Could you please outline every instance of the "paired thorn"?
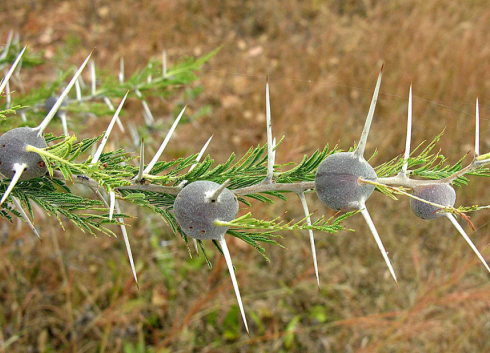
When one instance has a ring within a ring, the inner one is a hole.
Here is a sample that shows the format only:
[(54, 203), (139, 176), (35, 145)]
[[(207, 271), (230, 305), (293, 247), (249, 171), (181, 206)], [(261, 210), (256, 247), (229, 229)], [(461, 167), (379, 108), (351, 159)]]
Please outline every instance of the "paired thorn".
[(250, 336), (249, 330), (244, 310), (239, 289), (236, 279), (230, 254), (225, 240), (223, 235), (223, 237), (219, 239), (219, 243), (222, 249), (226, 262), (230, 275), (236, 296), (243, 321), (248, 335)]
[(4, 203), (20, 178), (22, 174), (27, 166), (27, 164), (23, 163), (22, 164), (16, 163), (13, 166), (14, 170), (14, 174), (9, 184), (9, 185), (0, 201), (0, 206)]
[(151, 161), (147, 166), (144, 171), (144, 174), (149, 174), (151, 170), (157, 162), (161, 156), (164, 150), (175, 130), (180, 120), (184, 113), (187, 106), (185, 106), (180, 113), (171, 127), (160, 147)]
[(411, 143), (412, 121), (412, 104), (413, 100), (412, 93), (412, 82), (410, 86), (409, 97), (408, 110), (407, 125), (406, 146), (405, 145), (404, 163), (402, 169), (400, 173), (404, 176), (406, 176), (406, 174), (408, 167), (408, 161), (410, 154)]
[(24, 220), (26, 221), (30, 228), (39, 239), (40, 240), (42, 241), (41, 237), (37, 230), (22, 207), (20, 201), (17, 197), (13, 196), (12, 197), (14, 203), (21, 215)]
[(446, 214), (446, 216), (449, 220), (462, 236), (486, 268), (490, 273), (490, 268), (485, 260), (474, 244), (461, 226), (457, 221), (453, 214)]
[(396, 276), (393, 268), (389, 259), (386, 251), (381, 240), (373, 222), (365, 205), (361, 205), (361, 212), (377, 244), (386, 263), (393, 278), (394, 278), (397, 288), (398, 284)]
[(118, 118), (126, 99), (129, 93), (129, 91), (128, 91), (123, 98), (120, 103), (112, 119), (111, 120), (109, 125), (95, 154), (92, 160), (92, 163), (97, 163), (102, 153), (114, 126), (114, 125)]
[(476, 115), (475, 134), (475, 157), (478, 157), (480, 154), (480, 122), (479, 103), (479, 99), (477, 96), (476, 101)]
[(93, 49), (92, 51), (85, 60), (79, 68), (65, 89), (59, 97), (47, 115), (41, 123), (35, 130), (39, 130), (38, 132), (38, 136), (41, 136), (49, 123), (58, 111), (64, 100), (75, 83), (80, 76), (83, 70), (87, 64), (90, 58), (93, 53)]
[[(320, 288), (319, 275), (315, 245), (313, 231), (312, 229), (308, 229), (313, 258), (314, 265), (318, 288), (320, 292)], [(301, 192), (297, 194), (302, 204), (304, 212), (306, 217), (307, 225), (310, 226), (312, 225), (311, 221), (310, 214), (304, 193), (305, 192)]]
[(227, 179), (224, 183), (219, 186), (213, 193), (206, 197), (207, 200), (212, 203), (217, 202), (218, 199), (221, 194), (229, 184), (231, 181), (231, 179)]
[(383, 64), (380, 70), (375, 89), (369, 110), (359, 143), (355, 151), (354, 152), (356, 156), (360, 158), (363, 157), (366, 144), (370, 129), (374, 114), (379, 93), (383, 70), (384, 64)]
[(0, 85), (0, 95), (2, 94), (4, 89), (11, 77), (15, 69), (19, 63), (27, 47), (26, 45), (18, 55), (16, 59), (7, 73)]

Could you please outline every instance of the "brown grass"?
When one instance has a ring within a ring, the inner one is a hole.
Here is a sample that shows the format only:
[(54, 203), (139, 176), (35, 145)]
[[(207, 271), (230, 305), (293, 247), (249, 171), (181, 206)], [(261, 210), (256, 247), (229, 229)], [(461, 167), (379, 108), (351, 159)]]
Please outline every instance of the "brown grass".
[[(347, 226), (357, 230), (336, 235), (316, 234), (322, 291), (317, 292), (307, 234), (287, 233), (283, 242), (287, 250), (268, 247), (269, 264), (254, 251), (234, 240), (230, 245), (253, 337), (249, 339), (242, 326), (224, 261), (211, 250), (214, 268), (209, 271), (201, 258), (190, 259), (184, 244), (154, 217), (140, 213), (130, 231), (141, 287), (139, 291), (134, 286), (121, 239), (93, 238), (68, 227), (63, 233), (54, 220), (37, 218), (37, 224), (46, 241), (40, 243), (23, 227), (2, 223), (0, 255), (0, 339), (10, 344), (0, 352), (128, 352), (140, 342), (150, 352), (427, 352), (490, 352), (489, 335), (490, 278), (472, 252), (447, 221), (422, 222), (411, 215), (406, 198), (396, 202), (375, 194), (368, 205), (401, 283), (397, 291), (371, 236), (359, 216), (348, 221)], [(489, 126), (490, 68), (490, 12), (486, 1), (450, 2), (441, 0), (415, 1), (270, 1), (266, 2), (210, 1), (165, 2), (156, 0), (105, 2), (22, 1), (0, 3), (0, 33), (3, 39), (10, 28), (17, 29), (34, 50), (44, 50), (49, 64), (30, 75), (28, 83), (34, 86), (52, 77), (56, 63), (50, 61), (67, 40), (75, 45), (70, 61), (77, 64), (94, 46), (96, 62), (106, 70), (117, 71), (119, 57), (124, 55), (129, 73), (166, 47), (171, 61), (185, 55), (199, 55), (222, 45), (222, 51), (198, 74), (205, 93), (189, 107), (192, 112), (209, 103), (214, 113), (178, 129), (179, 139), (170, 144), (167, 157), (197, 152), (211, 133), (215, 136), (208, 153), (221, 162), (233, 151), (241, 156), (250, 146), (265, 142), (264, 86), (266, 74), (270, 77), (274, 135), (287, 137), (278, 151), (278, 162), (297, 161), (328, 143), (347, 148), (359, 138), (381, 61), (385, 63), (382, 91), (366, 152), (381, 151), (372, 163), (378, 165), (403, 151), (408, 87), (412, 79), (415, 87), (413, 146), (447, 128), (441, 147), (452, 163), (473, 148), (474, 102), (478, 94), (482, 105), (482, 151), (490, 150)], [(473, 179), (468, 187), (458, 190), (458, 204), (487, 204), (490, 196), (484, 179)], [(471, 217), (478, 230), (469, 234), (488, 259), (488, 212), (479, 212)], [(294, 199), (271, 206), (258, 205), (253, 211), (258, 215), (279, 215), (288, 209), (288, 217), (302, 217), (298, 201)], [(168, 116), (175, 102), (167, 104), (154, 100), (151, 107), (158, 116)], [(331, 215), (313, 196), (309, 197), (310, 208)], [(133, 104), (129, 115), (141, 120), (138, 104)], [(88, 128), (79, 134), (89, 136), (92, 132)], [(160, 240), (172, 241), (161, 247)]]

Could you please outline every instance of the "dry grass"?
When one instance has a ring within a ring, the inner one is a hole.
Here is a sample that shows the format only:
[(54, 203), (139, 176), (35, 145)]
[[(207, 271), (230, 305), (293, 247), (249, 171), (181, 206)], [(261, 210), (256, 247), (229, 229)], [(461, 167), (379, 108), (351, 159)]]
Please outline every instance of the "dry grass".
[[(374, 242), (359, 216), (346, 224), (357, 232), (332, 235), (316, 234), (322, 291), (317, 292), (306, 233), (285, 233), (284, 249), (268, 248), (269, 264), (255, 252), (235, 241), (230, 246), (251, 326), (251, 340), (244, 332), (223, 259), (213, 253), (215, 267), (209, 271), (201, 258), (190, 259), (184, 246), (158, 220), (143, 214), (131, 225), (132, 244), (142, 289), (134, 287), (122, 241), (101, 237), (96, 239), (68, 228), (64, 233), (53, 220), (36, 220), (46, 241), (39, 243), (24, 226), (19, 232), (11, 224), (2, 224), (0, 255), (0, 339), (10, 343), (1, 352), (129, 352), (141, 342), (140, 352), (287, 352), (489, 352), (490, 286), (489, 275), (447, 221), (422, 222), (409, 213), (407, 199), (396, 202), (374, 194), (368, 205), (399, 277), (400, 289), (395, 287)], [(24, 1), (0, 3), (0, 32), (4, 38), (10, 28), (17, 29), (35, 50), (44, 50), (48, 61), (67, 40), (79, 39), (72, 61), (77, 63), (94, 46), (96, 59), (106, 69), (116, 71), (119, 57), (125, 55), (129, 72), (166, 47), (171, 61), (183, 55), (204, 53), (223, 44), (223, 49), (199, 75), (205, 92), (189, 109), (196, 110), (206, 103), (213, 107), (212, 115), (179, 128), (179, 141), (173, 141), (168, 152), (171, 157), (197, 151), (211, 134), (215, 136), (208, 152), (220, 162), (233, 151), (242, 154), (252, 145), (265, 142), (264, 76), (270, 75), (274, 135), (287, 137), (278, 152), (278, 162), (295, 161), (328, 143), (347, 148), (359, 138), (380, 63), (386, 62), (382, 91), (367, 149), (380, 151), (373, 164), (382, 163), (403, 151), (408, 86), (414, 80), (414, 117), (413, 146), (447, 128), (441, 147), (453, 163), (472, 148), (474, 101), (478, 94), (482, 103), (482, 151), (490, 150), (489, 114), (490, 84), (490, 33), (487, 29), (490, 17), (487, 1), (449, 2), (441, 0), (415, 1), (271, 1), (267, 2), (211, 1), (164, 2), (155, 0), (107, 2)], [(478, 179), (458, 192), (458, 204), (486, 204), (490, 198), (486, 180)], [(479, 212), (472, 217), (478, 231), (470, 235), (488, 259), (488, 212)], [(293, 198), (287, 203), (256, 207), (257, 214), (282, 214), (287, 208), (290, 218), (302, 215), (297, 201)], [(37, 84), (50, 77), (54, 63), (33, 73), (30, 83)], [(173, 107), (154, 100), (153, 111), (165, 117)], [(331, 215), (313, 196), (310, 208)], [(134, 116), (141, 114), (133, 105)], [(171, 240), (163, 247), (160, 240)]]

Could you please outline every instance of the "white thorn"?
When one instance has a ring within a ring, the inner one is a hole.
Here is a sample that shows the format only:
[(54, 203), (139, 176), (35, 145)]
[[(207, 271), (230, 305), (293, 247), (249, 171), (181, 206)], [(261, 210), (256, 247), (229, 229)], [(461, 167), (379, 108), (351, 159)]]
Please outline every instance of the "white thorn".
[(272, 182), (274, 162), (274, 153), (273, 148), (274, 150), (272, 135), (272, 131), (271, 112), (270, 105), (269, 84), (267, 80), (266, 87), (266, 128), (267, 134), (268, 154), (268, 158), (267, 175), (264, 183), (270, 183)]
[(407, 171), (408, 165), (408, 161), (410, 154), (411, 142), (412, 120), (412, 84), (410, 85), (409, 98), (408, 108), (407, 129), (406, 142), (404, 158), (404, 163), (402, 167), (401, 173), (405, 176)]
[[(152, 83), (152, 74), (150, 73), (147, 78), (147, 83), (150, 84)], [(150, 63), (149, 65), (149, 69), (151, 70), (153, 65)]]
[[(130, 244), (126, 228), (124, 224), (121, 224), (120, 226), (125, 244), (131, 268), (136, 284), (139, 288), (137, 276), (134, 263)], [(118, 202), (116, 200), (115, 205), (117, 213), (121, 213), (121, 210)], [(118, 217), (117, 222), (123, 223), (123, 219)]]
[[(115, 109), (110, 99), (106, 96), (104, 96), (103, 99), (106, 104), (111, 111), (114, 111)], [(125, 129), (119, 117), (119, 115), (116, 120), (116, 122), (118, 126), (122, 133), (126, 132), (125, 131)], [(128, 92), (129, 94), (129, 91)]]
[(11, 105), (11, 101), (10, 88), (10, 84), (8, 80), (6, 83), (6, 108), (9, 109)]
[(21, 215), (24, 220), (26, 221), (30, 228), (41, 241), (41, 239), (40, 235), (37, 230), (34, 226), (26, 213), (22, 207), (20, 201), (17, 197), (13, 196), (12, 197), (13, 201)]
[(19, 44), (20, 40), (20, 36), (18, 32), (15, 31), (14, 33), (14, 37), (13, 41), (14, 45), (15, 45)]
[(17, 111), (19, 112), (19, 113), (23, 122), (26, 122), (27, 120), (26, 115), (23, 109)]
[[(313, 230), (309, 229), (310, 242), (312, 251), (314, 265), (316, 278), (317, 280), (318, 287), (320, 290), (319, 274), (317, 262), (316, 250), (315, 246)], [(298, 195), (301, 201), (306, 218), (308, 226), (312, 225), (311, 221), (310, 214), (304, 193), (305, 192), (299, 192)]]
[(380, 238), (373, 222), (369, 214), (365, 205), (361, 205), (361, 213), (363, 216), (378, 246), (387, 265), (391, 274), (394, 279), (397, 286), (398, 288), (398, 284), (396, 276), (393, 268), (389, 259), (386, 251)]
[(167, 55), (165, 50), (163, 50), (162, 53), (162, 67), (163, 77), (166, 77), (167, 75)]
[(124, 72), (124, 59), (122, 56), (120, 59), (120, 67), (119, 76), (118, 74), (120, 84), (123, 84), (124, 82), (125, 75)]
[(110, 134), (118, 117), (123, 106), (128, 95), (129, 91), (128, 91), (125, 96), (124, 96), (115, 113), (102, 139), (101, 143), (98, 148), (92, 160), (92, 163), (97, 163), (99, 159), (108, 140)]
[(136, 88), (135, 92), (138, 98), (140, 98), (143, 106), (144, 112), (143, 117), (144, 115), (145, 121), (145, 122), (148, 126), (152, 126), (154, 123), (154, 118), (151, 112), (147, 103), (142, 97), (142, 96), (141, 92), (137, 89)]
[(373, 118), (378, 97), (379, 93), (383, 70), (383, 66), (382, 66), (378, 77), (375, 89), (369, 110), (359, 143), (354, 153), (359, 157), (363, 157), (365, 148), (371, 125)]
[(480, 121), (479, 104), (479, 100), (477, 96), (476, 103), (476, 118), (475, 137), (475, 157), (479, 156), (480, 154)]
[(35, 130), (39, 130), (38, 132), (38, 136), (41, 136), (49, 123), (57, 112), (59, 108), (62, 104), (64, 100), (82, 72), (89, 60), (93, 52), (93, 50), (85, 60), (75, 74), (67, 86), (49, 112), (42, 122)]
[(28, 164), (22, 163), (23, 164), (15, 163), (13, 167), (14, 169), (14, 174), (9, 184), (9, 185), (0, 201), (0, 206), (3, 204), (15, 186), (24, 171), (24, 170), (27, 165)]
[(112, 220), (115, 206), (115, 192), (111, 190), (112, 191), (109, 191), (109, 201), (110, 206), (109, 211), (109, 220), (113, 221)]
[(171, 137), (175, 130), (180, 120), (184, 113), (187, 106), (185, 106), (180, 113), (171, 127), (160, 147), (155, 155), (144, 171), (144, 174), (149, 174), (151, 170), (157, 162), (162, 154)]
[[(213, 134), (207, 141), (200, 151), (196, 159), (196, 162), (199, 162), (208, 146), (210, 143), (213, 137)], [(194, 164), (190, 167), (189, 172), (193, 170), (197, 165), (198, 164)]]
[(144, 149), (145, 147), (144, 142), (144, 138), (141, 139), (140, 148), (140, 157), (139, 170), (138, 174), (135, 179), (137, 181), (141, 181), (144, 175)]
[(80, 84), (80, 86), (82, 90), (86, 88), (86, 85), (84, 80), (82, 76), (81, 75), (78, 79), (78, 80)]
[(27, 46), (25, 46), (19, 54), (9, 70), (3, 80), (0, 85), (0, 95), (2, 94), (5, 87), (13, 73), (15, 69), (22, 57), (25, 51)]
[(207, 198), (208, 202), (216, 202), (221, 194), (229, 184), (231, 180), (232, 179), (227, 179), (224, 183), (220, 185), (217, 189), (208, 195), (206, 195), (206, 200)]
[(78, 78), (75, 83), (76, 94), (77, 100), (78, 102), (82, 102), (82, 97), (80, 83)]
[(13, 34), (13, 30), (10, 30), (8, 34), (7, 41), (5, 46), (4, 49), (0, 55), (0, 60), (2, 60), (7, 57), (8, 53), (9, 50), (12, 42)]
[(58, 114), (59, 118), (60, 118), (62, 123), (63, 133), (66, 137), (69, 136), (68, 128), (67, 123), (67, 117), (66, 112), (62, 111), (59, 111)]
[(138, 146), (140, 141), (140, 136), (137, 129), (133, 123), (129, 122), (129, 131), (131, 135), (131, 137), (135, 146)]
[(92, 96), (95, 96), (96, 92), (96, 77), (95, 64), (93, 60), (91, 60), (90, 63), (91, 82), (91, 92)]
[(195, 250), (197, 255), (199, 256), (199, 251), (198, 244), (197, 240), (193, 238), (193, 240), (192, 238), (194, 244)]
[(222, 249), (227, 265), (230, 275), (234, 289), (237, 299), (241, 313), (242, 317), (244, 323), (248, 334), (249, 334), (249, 330), (241, 298), (239, 288), (236, 279), (231, 258), (224, 236), (218, 241)]
[(490, 272), (490, 268), (485, 260), (474, 244), (461, 226), (457, 221), (455, 217), (451, 214), (446, 214), (446, 216), (450, 221), (453, 225), (463, 237), (468, 244), (472, 249), (477, 256), (489, 272)]
[(112, 103), (108, 97), (106, 96), (104, 96), (103, 99), (105, 103), (111, 111), (114, 111), (115, 109)]
[[(200, 151), (198, 155), (195, 160), (196, 162), (199, 162), (208, 146), (210, 143), (214, 135), (212, 135), (207, 141)], [(184, 180), (180, 183), (179, 183), (178, 187), (183, 187), (187, 182), (187, 180)], [(189, 168), (188, 173), (189, 173), (198, 165), (196, 164), (198, 163), (194, 164)]]

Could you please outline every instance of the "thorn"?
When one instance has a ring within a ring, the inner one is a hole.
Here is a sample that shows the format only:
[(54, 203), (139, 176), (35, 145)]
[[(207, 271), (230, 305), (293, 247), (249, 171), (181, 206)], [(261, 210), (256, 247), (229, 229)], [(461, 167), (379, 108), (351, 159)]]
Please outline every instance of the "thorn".
[(89, 60), (94, 50), (92, 51), (85, 60), (75, 74), (67, 86), (57, 100), (47, 115), (41, 123), (35, 130), (39, 130), (38, 132), (38, 136), (41, 136), (49, 123), (57, 112), (59, 108), (62, 104), (64, 100), (82, 72)]
[(124, 72), (124, 59), (122, 56), (120, 59), (120, 69), (118, 77), (119, 79), (120, 84), (123, 84), (124, 82), (125, 75)]
[(80, 103), (82, 102), (82, 97), (80, 83), (79, 79), (77, 79), (75, 83), (75, 85), (77, 101)]
[(112, 220), (115, 206), (115, 192), (111, 190), (109, 193), (110, 204), (109, 213), (109, 220), (113, 221)]
[(249, 330), (245, 314), (241, 298), (238, 285), (236, 279), (230, 254), (225, 240), (224, 236), (219, 239), (219, 243), (222, 249), (226, 262), (230, 275), (234, 289), (237, 299), (241, 313), (244, 324), (248, 334), (250, 338)]
[(266, 124), (268, 151), (268, 158), (267, 175), (264, 181), (265, 183), (269, 184), (272, 182), (274, 162), (274, 154), (273, 147), (274, 149), (272, 138), (272, 129), (271, 116), (270, 101), (268, 77), (267, 75), (266, 92)]
[(121, 101), (109, 125), (95, 154), (92, 160), (92, 163), (97, 163), (99, 159), (108, 140), (110, 134), (118, 117), (127, 97), (129, 93), (129, 91), (128, 91)]
[(380, 71), (377, 81), (375, 89), (371, 103), (364, 127), (359, 142), (355, 151), (354, 152), (359, 158), (363, 157), (366, 144), (370, 129), (373, 118), (378, 97), (379, 93), (382, 76), (383, 69), (385, 64), (383, 64)]
[(145, 123), (149, 126), (153, 126), (154, 122), (154, 118), (149, 108), (148, 104), (144, 99), (141, 93), (138, 89), (135, 89), (135, 92), (138, 98), (140, 98), (143, 106), (144, 112), (143, 117), (144, 115), (145, 121)]
[(96, 77), (95, 64), (93, 60), (90, 60), (90, 64), (91, 82), (91, 92), (92, 96), (95, 96), (96, 92)]
[[(308, 231), (310, 237), (310, 241), (312, 252), (315, 271), (316, 278), (319, 291), (320, 291), (319, 273), (318, 269), (316, 251), (313, 232), (310, 228)], [(304, 193), (305, 192), (301, 192), (297, 194), (301, 201), (306, 218), (308, 227), (312, 225), (311, 221), (310, 214)]]
[(135, 179), (137, 182), (141, 181), (144, 175), (144, 147), (145, 149), (144, 142), (144, 138), (141, 139), (140, 148), (140, 159), (139, 170), (138, 174)]
[(137, 146), (139, 145), (140, 140), (140, 136), (137, 129), (135, 125), (130, 122), (129, 123), (129, 131), (134, 145)]
[(177, 126), (186, 109), (187, 105), (182, 109), (182, 110), (174, 122), (167, 134), (165, 138), (157, 152), (153, 158), (144, 171), (144, 174), (149, 174), (151, 170), (157, 162), (162, 154)]
[(451, 214), (446, 214), (446, 216), (450, 221), (453, 225), (463, 237), (468, 244), (489, 272), (490, 272), (490, 268), (485, 260), (474, 244), (461, 226), (457, 221), (455, 217)]
[[(210, 143), (214, 135), (212, 135), (207, 141), (200, 151), (196, 159), (195, 160), (196, 162), (199, 162), (208, 146)], [(183, 187), (187, 182), (187, 180), (184, 180), (180, 183), (179, 183), (178, 187)], [(189, 168), (188, 173), (189, 173), (198, 165), (196, 164), (198, 163), (194, 164)]]
[(20, 115), (23, 122), (26, 122), (27, 120), (26, 115), (23, 109), (17, 111)]
[(209, 202), (216, 202), (221, 194), (229, 184), (231, 180), (232, 179), (227, 179), (224, 183), (219, 186), (212, 194), (206, 197), (208, 201)]
[(197, 240), (193, 238), (192, 240), (193, 240), (194, 245), (197, 256), (199, 256), (199, 253), (198, 244)]
[(6, 108), (9, 109), (11, 105), (10, 87), (10, 84), (8, 80), (6, 83)]
[(479, 103), (479, 99), (477, 96), (476, 101), (476, 116), (475, 135), (475, 157), (478, 157), (480, 154), (480, 122)]
[(363, 216), (368, 226), (369, 227), (374, 238), (388, 267), (391, 274), (395, 281), (397, 288), (399, 288), (396, 276), (393, 268), (389, 259), (386, 251), (383, 245), (378, 233), (365, 205), (361, 205), (361, 213)]
[(406, 175), (407, 170), (408, 166), (408, 161), (410, 154), (411, 142), (412, 120), (412, 104), (413, 100), (412, 95), (412, 84), (410, 85), (409, 98), (408, 109), (407, 128), (406, 143), (404, 159), (404, 163), (402, 167), (401, 174)]
[[(131, 268), (138, 290), (140, 289), (138, 282), (137, 276), (133, 259), (131, 248), (129, 241), (128, 234), (126, 228), (124, 224), (121, 224), (120, 226), (125, 244)], [(116, 200), (115, 205), (117, 213), (121, 213), (121, 210), (118, 202)], [(118, 217), (117, 221), (121, 223), (123, 223), (123, 219)]]
[(39, 239), (41, 242), (42, 240), (37, 230), (34, 226), (24, 210), (21, 205), (20, 201), (17, 197), (13, 196), (12, 197), (13, 201), (16, 206), (22, 217), (28, 224), (31, 229)]
[(67, 117), (66, 112), (62, 111), (60, 111), (59, 110), (58, 115), (62, 123), (63, 133), (67, 138), (69, 135), (67, 124)]
[(2, 60), (6, 58), (8, 54), (12, 42), (13, 34), (14, 34), (12, 29), (11, 29), (8, 34), (7, 41), (4, 49), (0, 55), (0, 60)]
[(22, 57), (27, 47), (27, 45), (26, 45), (19, 54), (9, 70), (3, 80), (0, 85), (0, 95), (2, 94), (5, 87), (13, 73), (15, 69)]
[(20, 178), (27, 164), (23, 163), (22, 164), (16, 163), (15, 163), (13, 167), (14, 169), (14, 174), (9, 184), (9, 185), (0, 201), (0, 206), (3, 204), (13, 189)]

